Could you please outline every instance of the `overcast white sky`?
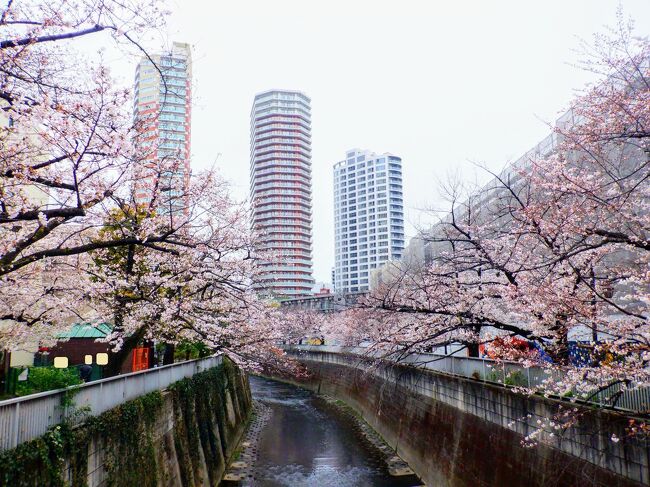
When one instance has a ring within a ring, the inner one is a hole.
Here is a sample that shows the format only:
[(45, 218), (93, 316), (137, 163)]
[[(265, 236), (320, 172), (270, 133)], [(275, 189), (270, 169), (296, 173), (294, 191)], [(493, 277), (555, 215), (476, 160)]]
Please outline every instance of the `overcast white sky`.
[[(162, 42), (183, 41), (193, 45), (195, 91), (192, 124), (192, 166), (195, 170), (211, 165), (220, 153), (218, 165), (233, 184), (238, 197), (247, 198), (249, 175), (249, 114), (254, 94), (270, 88), (300, 89), (312, 97), (313, 175), (313, 250), (316, 281), (329, 281), (334, 259), (332, 165), (343, 158), (346, 150), (355, 146), (379, 152), (391, 152), (402, 157), (407, 237), (424, 221), (420, 209), (442, 205), (436, 183), (458, 169), (466, 179), (486, 179), (476, 174), (470, 161), (480, 162), (497, 171), (523, 153), (549, 133), (546, 123), (554, 120), (590, 76), (569, 64), (575, 61), (579, 41), (616, 23), (617, 1), (611, 0), (427, 0), (325, 0), (239, 0), (233, 1), (173, 0), (169, 30), (146, 47), (155, 51)], [(635, 19), (638, 35), (650, 35), (650, 0), (622, 0), (623, 12)], [(134, 61), (122, 62), (119, 71), (132, 81)]]

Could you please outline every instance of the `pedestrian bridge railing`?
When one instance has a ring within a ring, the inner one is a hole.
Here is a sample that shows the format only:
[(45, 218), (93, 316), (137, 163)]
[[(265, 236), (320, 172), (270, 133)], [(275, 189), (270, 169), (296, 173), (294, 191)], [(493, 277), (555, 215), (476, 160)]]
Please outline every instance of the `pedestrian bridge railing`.
[[(483, 381), (500, 385), (525, 387), (534, 389), (541, 387), (544, 381), (553, 380), (553, 374), (560, 374), (555, 371), (551, 373), (542, 367), (537, 366), (525, 367), (518, 362), (508, 361), (497, 361), (486, 358), (476, 358), (450, 354), (446, 355), (434, 353), (405, 353), (384, 355), (376, 351), (372, 351), (366, 347), (348, 347), (333, 345), (283, 345), (284, 350), (355, 355), (365, 358), (382, 359), (439, 372)], [(628, 412), (643, 413), (650, 412), (650, 387), (645, 387), (632, 389), (621, 392), (620, 385), (614, 385), (599, 392), (583, 401)]]
[[(91, 382), (81, 385), (0, 401), (0, 451), (13, 448), (25, 442), (43, 435), (51, 427), (61, 423), (66, 418), (74, 421), (73, 412), (81, 408), (90, 415), (98, 415), (121, 404), (151, 392), (164, 389), (173, 383), (202, 371), (218, 366), (222, 363), (222, 355), (216, 355), (206, 358), (187, 361)], [(64, 407), (70, 394), (73, 394), (74, 407)]]

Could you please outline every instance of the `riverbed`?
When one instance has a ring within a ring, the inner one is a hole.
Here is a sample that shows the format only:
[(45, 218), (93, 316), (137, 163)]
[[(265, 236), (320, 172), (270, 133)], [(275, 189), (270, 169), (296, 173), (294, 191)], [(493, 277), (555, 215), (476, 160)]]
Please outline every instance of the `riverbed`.
[(421, 484), (415, 476), (394, 477), (390, 475), (385, 459), (386, 455), (364, 437), (356, 419), (331, 402), (313, 393), (288, 384), (257, 377), (250, 377), (253, 399), (267, 405), (269, 414), (259, 434), (256, 447), (256, 457), (251, 477), (243, 485), (270, 487), (366, 487), (411, 487)]

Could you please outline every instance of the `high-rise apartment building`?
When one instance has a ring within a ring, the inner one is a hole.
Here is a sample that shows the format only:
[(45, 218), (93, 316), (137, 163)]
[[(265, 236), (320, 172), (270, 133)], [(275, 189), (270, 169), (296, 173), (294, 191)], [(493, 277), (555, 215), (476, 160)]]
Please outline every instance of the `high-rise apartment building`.
[(277, 297), (290, 297), (310, 294), (313, 287), (311, 246), (312, 242), (311, 219), (312, 210), (311, 183), (311, 117), (310, 98), (300, 91), (271, 90), (259, 94), (255, 97), (251, 113), (250, 199), (252, 206), (252, 226), (260, 235), (260, 248), (269, 254), (258, 288)]
[(335, 290), (339, 292), (353, 292), (369, 290), (370, 273), (389, 260), (397, 260), (401, 258), (404, 247), (404, 228), (402, 182), (402, 159), (389, 153), (379, 155), (372, 152), (358, 149), (352, 149), (346, 153), (346, 159), (334, 165), (335, 246)]
[(156, 185), (160, 190), (156, 207), (157, 211), (165, 213), (175, 213), (184, 210), (186, 201), (185, 196), (189, 184), (190, 170), (191, 104), (191, 50), (189, 44), (175, 42), (169, 51), (154, 55), (150, 58), (142, 58), (136, 69), (135, 84), (134, 119), (140, 126), (138, 142), (145, 155), (136, 168), (134, 189), (136, 203), (141, 204), (149, 204), (154, 193), (153, 189)]

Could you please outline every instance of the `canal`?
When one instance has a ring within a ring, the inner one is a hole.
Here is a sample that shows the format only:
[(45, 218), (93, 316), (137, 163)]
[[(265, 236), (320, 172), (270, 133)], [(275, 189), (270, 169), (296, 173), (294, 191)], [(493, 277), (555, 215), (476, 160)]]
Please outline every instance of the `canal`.
[(267, 414), (256, 443), (256, 458), (251, 477), (243, 485), (273, 487), (278, 486), (307, 487), (357, 487), (408, 487), (422, 485), (414, 475), (398, 477), (390, 476), (385, 459), (386, 454), (372, 444), (362, 432), (358, 420), (338, 406), (313, 393), (294, 386), (263, 378), (251, 377), (250, 381), (253, 398), (265, 405)]

